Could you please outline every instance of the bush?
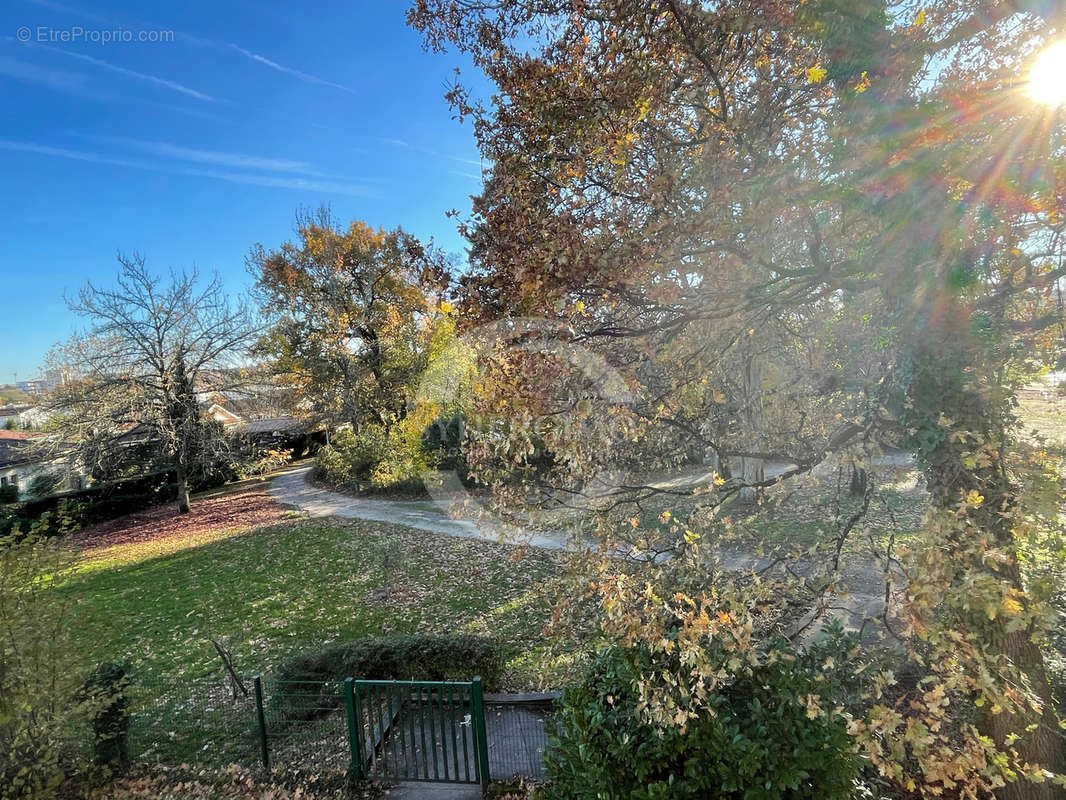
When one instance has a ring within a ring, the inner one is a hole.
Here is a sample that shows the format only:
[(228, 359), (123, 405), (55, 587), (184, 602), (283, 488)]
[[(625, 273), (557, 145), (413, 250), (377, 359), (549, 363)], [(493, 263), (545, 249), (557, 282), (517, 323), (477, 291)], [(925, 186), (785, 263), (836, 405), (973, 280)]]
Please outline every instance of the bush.
[(321, 448), (316, 457), (316, 468), (319, 476), (329, 483), (337, 487), (358, 489), (361, 482), (369, 482), (372, 473), (383, 457), (386, 445), (386, 437), (384, 429), (375, 425), (365, 425), (357, 433), (347, 430), (338, 432), (329, 444)]
[(35, 500), (47, 497), (57, 492), (60, 488), (63, 482), (63, 478), (60, 474), (54, 473), (48, 473), (35, 476), (31, 481), (27, 493), (30, 498)]
[(5, 485), (0, 487), (0, 504), (9, 504), (17, 502), (19, 491), (17, 485)]
[[(848, 640), (838, 635), (802, 653), (786, 653), (786, 658), (754, 668), (714, 692), (709, 701), (710, 709), (685, 727), (660, 730), (647, 723), (637, 708), (637, 683), (652, 670), (678, 670), (678, 664), (656, 664), (644, 650), (616, 648), (605, 652), (593, 662), (582, 684), (566, 691), (546, 759), (552, 782), (547, 796), (569, 800), (654, 800), (662, 798), (720, 798), (756, 800), (785, 797), (842, 800), (851, 796), (861, 762), (851, 749), (844, 717), (832, 711), (836, 699), (831, 696), (845, 692), (849, 679)], [(820, 696), (821, 713), (809, 709), (807, 697)]]
[(163, 473), (139, 478), (98, 485), (82, 490), (35, 500), (28, 500), (14, 507), (14, 512), (0, 517), (0, 536), (37, 534), (44, 536), (54, 536), (162, 503), (171, 502), (176, 498), (176, 487), (171, 474)]
[(93, 757), (96, 765), (107, 769), (113, 775), (125, 773), (130, 766), (129, 743), (130, 718), (126, 671), (122, 665), (115, 663), (104, 663), (92, 672), (81, 690), (84, 699), (95, 704), (92, 720), (93, 734)]
[(59, 795), (67, 778), (90, 771), (86, 745), (92, 741), (91, 723), (100, 708), (111, 703), (106, 691), (87, 696), (82, 690), (83, 678), (72, 666), (73, 643), (70, 634), (76, 612), (72, 597), (56, 592), (56, 587), (68, 580), (75, 567), (74, 555), (53, 541), (29, 537), (21, 541), (0, 540), (0, 796), (7, 800), (42, 800)]
[[(465, 681), (481, 676), (487, 687), (495, 687), (502, 672), (503, 660), (497, 644), (487, 638), (465, 635), (443, 635), (414, 634), (367, 638), (296, 656), (282, 663), (276, 671), (275, 678), (282, 690), (275, 693), (280, 705), (285, 705), (284, 683), (301, 682), (302, 706), (326, 707), (340, 701), (335, 689), (336, 682), (348, 677), (373, 680), (452, 680)], [(317, 702), (308, 702), (308, 695), (317, 695)], [(280, 708), (291, 716), (295, 709)]]
[(460, 412), (449, 415), (437, 417), (423, 432), (421, 438), (421, 448), (439, 470), (456, 471), (461, 479), (465, 479), (468, 470), (463, 449), (466, 422), (465, 415)]
[(351, 491), (380, 491), (410, 494), (424, 494), (421, 473), (428, 467), (421, 448), (421, 429), (416, 418), (408, 417), (396, 423), (389, 431), (378, 425), (364, 425), (357, 434), (347, 431), (339, 432), (330, 444), (320, 449), (316, 458), (317, 475), (331, 486)]

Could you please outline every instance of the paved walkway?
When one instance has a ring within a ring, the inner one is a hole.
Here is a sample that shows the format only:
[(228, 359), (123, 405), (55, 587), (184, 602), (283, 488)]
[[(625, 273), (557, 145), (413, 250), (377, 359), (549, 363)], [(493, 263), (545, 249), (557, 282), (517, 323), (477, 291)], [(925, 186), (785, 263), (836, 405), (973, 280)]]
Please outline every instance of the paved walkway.
[(462, 785), (443, 783), (419, 783), (409, 782), (394, 785), (388, 789), (387, 796), (389, 800), (480, 800), (482, 795), (479, 785)]
[[(309, 479), (312, 464), (305, 462), (278, 473), (271, 479), (270, 494), (280, 502), (294, 506), (313, 517), (336, 516), (387, 522), (450, 536), (529, 545), (543, 549), (564, 550), (572, 546), (564, 533), (542, 532), (532, 533), (510, 528), (504, 532), (488, 523), (450, 517), (432, 500), (400, 500), (351, 496), (314, 486)], [(884, 573), (881, 565), (853, 558), (842, 564), (840, 582), (848, 587), (848, 594), (833, 598), (832, 615), (840, 618), (848, 630), (864, 630), (868, 638), (875, 638), (881, 630), (880, 623), (870, 626), (869, 621), (878, 619), (884, 611)], [(719, 553), (726, 569), (759, 569), (769, 565), (769, 559), (746, 550), (738, 549)], [(794, 575), (811, 575), (820, 566), (811, 560), (802, 559), (777, 566), (778, 570), (788, 567)], [(809, 636), (817, 633), (823, 623), (819, 620), (806, 632)], [(900, 462), (899, 456), (892, 454), (883, 458), (882, 463)], [(774, 465), (766, 469), (768, 474), (784, 467)], [(897, 579), (894, 583), (898, 589), (902, 582)]]
[(331, 491), (314, 485), (309, 480), (312, 464), (302, 463), (280, 472), (271, 478), (270, 494), (280, 502), (296, 507), (313, 517), (336, 516), (386, 522), (452, 536), (529, 545), (545, 549), (563, 550), (567, 547), (566, 535), (560, 533), (531, 533), (512, 530), (502, 531), (490, 523), (450, 518), (433, 500), (395, 500), (380, 498), (354, 496)]

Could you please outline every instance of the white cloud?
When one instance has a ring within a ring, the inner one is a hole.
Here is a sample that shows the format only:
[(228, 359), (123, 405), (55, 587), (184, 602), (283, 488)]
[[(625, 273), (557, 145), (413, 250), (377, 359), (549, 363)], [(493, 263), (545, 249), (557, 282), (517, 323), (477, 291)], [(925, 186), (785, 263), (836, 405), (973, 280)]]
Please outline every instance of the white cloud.
[(329, 87), (352, 94), (356, 94), (354, 90), (349, 87), (312, 75), (278, 63), (258, 54), (231, 43), (229, 47), (252, 60), (269, 67), (277, 71), (294, 76), (305, 82)]
[(307, 175), (319, 175), (308, 162), (295, 160), (271, 158), (242, 154), (192, 148), (160, 141), (149, 141), (115, 136), (111, 141), (123, 143), (145, 152), (162, 157), (211, 165), (275, 172), (296, 173)]
[(48, 47), (48, 50), (98, 66), (126, 76), (154, 84), (206, 102), (216, 102), (214, 97), (171, 80), (125, 68), (84, 54), (58, 48)]
[(77, 93), (84, 93), (86, 88), (86, 81), (85, 76), (67, 71), (45, 68), (23, 61), (0, 56), (0, 75), (24, 82), (44, 86), (53, 90)]
[(204, 177), (234, 183), (304, 191), (362, 196), (373, 194), (373, 190), (365, 186), (304, 178), (292, 175), (277, 176), (248, 174), (161, 164), (102, 153), (69, 149), (29, 142), (0, 139), (0, 150), (31, 153), (52, 157), (174, 174)]

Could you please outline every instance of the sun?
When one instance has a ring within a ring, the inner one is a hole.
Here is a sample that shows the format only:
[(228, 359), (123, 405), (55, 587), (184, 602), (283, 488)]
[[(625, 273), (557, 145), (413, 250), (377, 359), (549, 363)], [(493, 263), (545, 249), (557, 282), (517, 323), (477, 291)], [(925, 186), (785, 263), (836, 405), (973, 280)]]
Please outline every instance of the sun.
[(1066, 39), (1046, 48), (1036, 59), (1030, 73), (1027, 89), (1029, 96), (1035, 100), (1050, 106), (1059, 106), (1066, 103)]

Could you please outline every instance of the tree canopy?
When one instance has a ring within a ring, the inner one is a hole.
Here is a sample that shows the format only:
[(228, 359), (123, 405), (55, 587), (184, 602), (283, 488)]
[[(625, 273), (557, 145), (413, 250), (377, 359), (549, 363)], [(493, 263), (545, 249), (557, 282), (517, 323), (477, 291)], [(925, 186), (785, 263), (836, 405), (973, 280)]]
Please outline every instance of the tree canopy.
[(199, 398), (242, 385), (248, 349), (257, 333), (256, 317), (246, 305), (229, 300), (218, 276), (204, 283), (196, 273), (172, 273), (167, 280), (149, 271), (142, 255), (119, 255), (120, 270), (114, 287), (104, 287), (89, 283), (68, 301), (71, 309), (88, 321), (89, 327), (52, 352), (53, 369), (63, 378), (52, 399), (52, 436), (44, 441), (91, 474), (115, 477), (114, 471), (135, 460), (137, 471), (172, 470), (177, 478), (179, 511), (189, 511), (189, 474), (212, 461), (228, 444), (216, 427), (203, 418)]
[[(907, 564), (904, 646), (930, 681), (891, 703), (876, 695), (852, 733), (883, 774), (931, 793), (999, 791), (1010, 797), (1051, 797), (1066, 768), (1061, 732), (1040, 648), (1054, 617), (1024, 570), (1027, 536), (1059, 525), (1056, 501), (1035, 512), (1025, 501), (1034, 479), (1015, 431), (1013, 391), (1035, 368), (1061, 362), (1064, 351), (1061, 291), (1066, 196), (1061, 118), (1025, 93), (1025, 70), (1062, 20), (1055, 3), (720, 2), (593, 0), (589, 2), (419, 0), (408, 16), (432, 47), (464, 50), (497, 87), (491, 99), (478, 100), (457, 83), (449, 96), (461, 117), (469, 117), (491, 172), (464, 230), (471, 242), (472, 273), (462, 281), (468, 310), (484, 319), (535, 314), (557, 320), (565, 341), (597, 350), (626, 377), (635, 400), (606, 412), (632, 419), (628, 440), (681, 430), (727, 457), (780, 457), (796, 466), (768, 480), (745, 466), (714, 489), (717, 500), (806, 471), (832, 453), (873, 444), (894, 444), (912, 451), (924, 470), (935, 509)], [(608, 631), (698, 661), (707, 641), (733, 640), (741, 660), (764, 658), (751, 634), (755, 604), (700, 580), (685, 552), (697, 549), (676, 525), (676, 561), (654, 580), (623, 573), (599, 584)], [(662, 725), (682, 725), (723, 672), (699, 672), (686, 686), (647, 676), (646, 711)], [(590, 444), (558, 438), (557, 462), (579, 470)], [(578, 409), (572, 392), (541, 393), (544, 417)], [(634, 504), (661, 488), (629, 482), (626, 494)]]
[(258, 343), (257, 353), (270, 359), (281, 378), (296, 387), (298, 408), (308, 416), (335, 424), (348, 423), (356, 430), (366, 422), (388, 427), (405, 415), (413, 382), (425, 367), (440, 297), (449, 280), (448, 259), (431, 245), (424, 245), (403, 230), (375, 230), (358, 220), (342, 229), (325, 209), (299, 218), (298, 242), (287, 242), (275, 251), (256, 246), (248, 259), (265, 312), (274, 324)]

